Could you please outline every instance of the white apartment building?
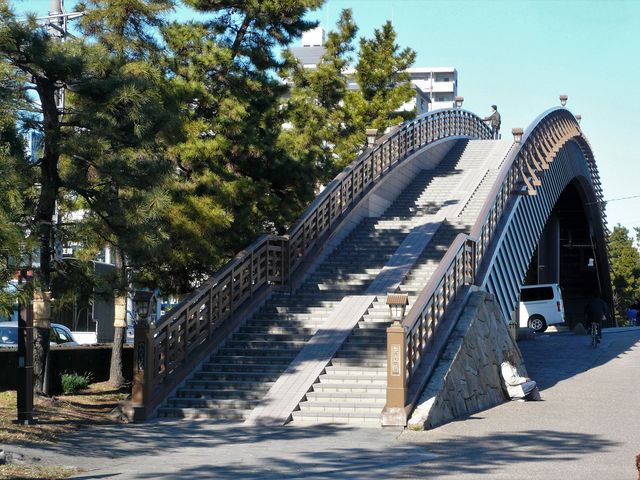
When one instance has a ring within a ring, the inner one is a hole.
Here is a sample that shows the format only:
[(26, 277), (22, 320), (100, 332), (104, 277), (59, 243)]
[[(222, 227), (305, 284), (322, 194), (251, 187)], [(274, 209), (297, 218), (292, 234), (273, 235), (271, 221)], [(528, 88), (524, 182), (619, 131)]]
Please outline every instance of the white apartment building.
[[(457, 70), (453, 67), (413, 67), (408, 69), (410, 80), (416, 92), (415, 98), (401, 107), (401, 110), (410, 110), (415, 108), (417, 115), (437, 109), (454, 107), (454, 98), (458, 95), (457, 90), (458, 81)], [(323, 27), (317, 27), (302, 34), (301, 47), (295, 47), (290, 50), (305, 68), (315, 68), (325, 51), (323, 46), (325, 38)], [(355, 69), (348, 69), (343, 73), (349, 78), (349, 88), (355, 89), (359, 88), (354, 80)]]

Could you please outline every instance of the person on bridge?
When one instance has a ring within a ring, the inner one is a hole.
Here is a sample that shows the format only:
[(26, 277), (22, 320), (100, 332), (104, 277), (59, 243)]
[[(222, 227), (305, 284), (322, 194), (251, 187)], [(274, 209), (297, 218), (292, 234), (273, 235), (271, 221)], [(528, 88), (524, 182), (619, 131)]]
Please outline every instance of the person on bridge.
[(602, 324), (611, 318), (611, 313), (608, 305), (598, 295), (593, 295), (585, 307), (584, 312), (586, 327), (590, 328), (592, 323), (598, 323), (598, 341), (600, 341), (602, 337)]
[(500, 139), (499, 132), (501, 124), (501, 117), (498, 111), (496, 105), (492, 105), (492, 114), (489, 116), (484, 118), (483, 121), (490, 122), (491, 130), (493, 139)]
[(536, 382), (527, 377), (520, 376), (516, 366), (516, 356), (514, 352), (510, 350), (506, 350), (502, 352), (504, 360), (501, 365), (501, 374), (509, 396), (513, 400), (541, 400), (539, 391)]

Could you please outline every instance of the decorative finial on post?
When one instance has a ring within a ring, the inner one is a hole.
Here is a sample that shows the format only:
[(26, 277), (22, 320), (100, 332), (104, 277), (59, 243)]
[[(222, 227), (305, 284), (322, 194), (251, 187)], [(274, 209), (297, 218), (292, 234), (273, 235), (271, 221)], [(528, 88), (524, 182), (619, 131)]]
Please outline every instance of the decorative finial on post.
[(372, 148), (375, 144), (377, 134), (378, 130), (373, 128), (369, 128), (371, 129), (366, 129), (367, 142), (367, 146), (368, 148)]
[(521, 128), (513, 128), (512, 130), (512, 134), (514, 139), (514, 143), (518, 144), (521, 142), (523, 134), (523, 129)]

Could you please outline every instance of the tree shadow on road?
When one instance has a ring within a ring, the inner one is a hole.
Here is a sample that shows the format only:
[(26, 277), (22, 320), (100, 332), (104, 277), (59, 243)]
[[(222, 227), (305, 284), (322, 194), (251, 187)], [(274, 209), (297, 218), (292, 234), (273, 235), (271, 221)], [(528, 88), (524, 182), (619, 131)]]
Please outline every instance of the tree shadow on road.
[(616, 358), (621, 358), (632, 350), (640, 347), (640, 329), (627, 331), (609, 332), (604, 328), (602, 343), (596, 348), (591, 347), (591, 340), (589, 336), (579, 336), (571, 334), (554, 334), (544, 335), (532, 340), (519, 341), (519, 346), (523, 354), (529, 376), (535, 380), (541, 389), (546, 389), (565, 379), (575, 376), (597, 366), (603, 365)]
[[(172, 467), (170, 458), (166, 458), (156, 466), (137, 471), (132, 478), (148, 479), (153, 478), (192, 479), (273, 479), (290, 478), (323, 479), (364, 478), (426, 478), (455, 477), (464, 474), (490, 474), (515, 463), (540, 461), (549, 462), (579, 461), (584, 457), (615, 447), (616, 443), (595, 435), (541, 430), (496, 434), (472, 438), (462, 436), (436, 441), (429, 440), (428, 431), (412, 435), (403, 435), (400, 441), (386, 442), (367, 441), (367, 445), (344, 444), (349, 437), (337, 437), (335, 442), (323, 443), (327, 448), (320, 448), (317, 442), (300, 442), (301, 437), (331, 436), (335, 430), (331, 427), (316, 427), (307, 429), (279, 428), (261, 438), (253, 438), (257, 443), (242, 435), (246, 440), (233, 445), (235, 455), (223, 455), (212, 444), (198, 456), (201, 460), (183, 468)], [(134, 473), (125, 466), (112, 474), (99, 473), (77, 477), (87, 479), (109, 478)], [(220, 441), (229, 441), (234, 439), (224, 434)], [(268, 446), (259, 444), (264, 439), (271, 441)]]

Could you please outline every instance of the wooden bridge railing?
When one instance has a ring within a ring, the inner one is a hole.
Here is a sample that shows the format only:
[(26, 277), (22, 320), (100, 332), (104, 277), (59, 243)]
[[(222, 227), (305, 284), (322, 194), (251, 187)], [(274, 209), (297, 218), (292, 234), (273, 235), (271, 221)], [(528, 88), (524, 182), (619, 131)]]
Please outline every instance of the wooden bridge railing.
[(264, 235), (204, 283), (178, 305), (154, 324), (138, 323), (135, 333), (134, 383), (131, 416), (136, 419), (146, 419), (185, 376), (184, 368), (193, 352), (210, 339), (244, 306), (266, 285), (286, 285), (305, 259), (313, 252), (319, 240), (335, 228), (348, 212), (363, 198), (363, 194), (380, 181), (389, 170), (422, 148), (437, 141), (453, 137), (486, 139), (491, 137), (489, 128), (473, 113), (459, 109), (445, 109), (428, 113), (406, 123), (377, 141), (375, 146), (366, 150), (328, 185), (316, 198), (285, 236)]
[[(421, 292), (403, 321), (387, 328), (387, 400), (382, 415), (383, 424), (404, 426), (417, 401), (422, 388), (410, 388), (419, 367), (426, 367), (420, 363), (430, 353), (441, 330), (442, 320), (461, 287), (473, 284), (509, 200), (513, 194), (524, 193), (535, 196), (535, 187), (541, 185), (539, 175), (549, 167), (564, 144), (575, 137), (584, 146), (582, 134), (574, 117), (567, 109), (560, 108), (549, 111), (540, 116), (524, 134), (519, 144), (514, 143), (501, 168), (492, 190), (469, 235), (461, 234), (456, 237), (428, 283)], [(597, 195), (601, 191), (599, 179), (591, 151), (586, 156)]]

